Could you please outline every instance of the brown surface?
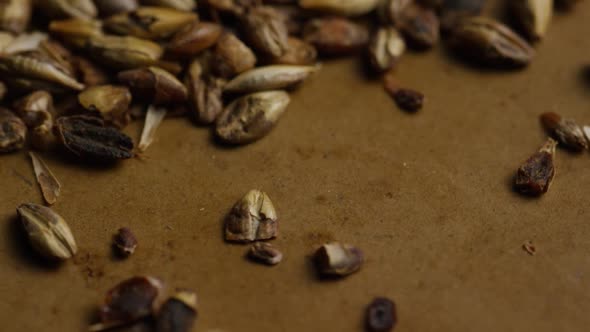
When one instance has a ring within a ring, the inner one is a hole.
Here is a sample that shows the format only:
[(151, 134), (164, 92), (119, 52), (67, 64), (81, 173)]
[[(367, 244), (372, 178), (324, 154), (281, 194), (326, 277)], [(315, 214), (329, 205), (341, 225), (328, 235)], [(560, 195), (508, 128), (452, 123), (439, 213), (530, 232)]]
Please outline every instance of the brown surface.
[[(573, 15), (558, 15), (531, 68), (521, 72), (503, 73), (479, 71), (448, 59), (442, 50), (405, 56), (397, 74), (402, 82), (426, 92), (426, 109), (414, 115), (399, 111), (377, 83), (363, 80), (353, 60), (331, 63), (294, 95), (292, 104), (277, 128), (261, 142), (237, 149), (222, 149), (209, 142), (210, 132), (182, 119), (166, 120), (145, 160), (129, 160), (110, 170), (93, 169), (43, 155), (64, 188), (55, 209), (68, 220), (81, 248), (78, 257), (55, 269), (34, 258), (15, 228), (15, 206), (24, 201), (42, 202), (28, 159), (24, 152), (0, 157), (0, 219), (3, 225), (0, 234), (0, 319), (3, 331), (83, 331), (106, 290), (126, 277), (147, 273), (161, 278), (171, 287), (190, 287), (198, 291), (201, 307), (196, 332), (217, 328), (228, 331), (360, 331), (364, 308), (377, 294), (395, 299), (400, 323), (395, 331), (585, 331), (590, 323), (590, 226), (588, 154), (575, 155), (558, 151), (557, 174), (552, 189), (541, 199), (524, 199), (511, 191), (510, 180), (519, 164), (545, 141), (537, 115), (550, 110), (590, 123), (590, 85), (581, 78), (581, 66), (590, 63), (590, 39), (587, 35), (590, 18), (590, 1), (585, 1)], [(233, 203), (252, 187), (267, 191), (278, 209), (282, 235), (273, 243), (283, 250), (286, 259), (274, 268), (245, 261), (246, 246), (223, 243), (220, 222)], [(339, 281), (318, 281), (308, 258), (319, 244), (334, 239), (359, 245), (366, 252), (367, 262), (359, 273)], [(112, 236), (120, 226), (132, 227), (141, 244), (128, 261), (113, 260), (110, 245)], [(526, 240), (534, 241), (538, 253), (531, 257), (521, 247)], [(138, 138), (139, 125), (127, 131)]]

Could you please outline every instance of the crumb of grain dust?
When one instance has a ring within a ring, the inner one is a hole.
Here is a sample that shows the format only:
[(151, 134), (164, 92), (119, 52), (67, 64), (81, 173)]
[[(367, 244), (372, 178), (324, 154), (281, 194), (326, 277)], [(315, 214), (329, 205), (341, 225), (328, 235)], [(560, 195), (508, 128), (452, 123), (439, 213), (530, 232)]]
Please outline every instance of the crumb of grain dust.
[(532, 241), (526, 241), (522, 246), (523, 250), (527, 252), (529, 255), (534, 256), (536, 253), (536, 248)]

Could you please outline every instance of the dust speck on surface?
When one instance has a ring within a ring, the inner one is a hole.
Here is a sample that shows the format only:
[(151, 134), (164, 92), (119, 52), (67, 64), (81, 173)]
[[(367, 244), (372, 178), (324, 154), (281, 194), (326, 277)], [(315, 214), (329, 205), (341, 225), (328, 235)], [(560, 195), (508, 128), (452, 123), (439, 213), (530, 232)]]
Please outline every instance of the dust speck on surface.
[(82, 276), (86, 283), (86, 287), (92, 288), (95, 283), (100, 279), (105, 276), (104, 265), (99, 263), (100, 258), (98, 255), (87, 252), (81, 252), (73, 258), (74, 265), (79, 266)]
[(316, 196), (316, 202), (322, 204), (327, 202), (328, 200), (326, 196), (324, 195), (320, 195)]

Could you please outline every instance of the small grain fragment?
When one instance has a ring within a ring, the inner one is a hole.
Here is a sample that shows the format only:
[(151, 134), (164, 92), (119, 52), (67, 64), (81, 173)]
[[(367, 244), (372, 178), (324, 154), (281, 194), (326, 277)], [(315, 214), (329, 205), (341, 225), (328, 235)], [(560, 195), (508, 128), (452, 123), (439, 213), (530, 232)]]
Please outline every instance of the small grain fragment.
[(227, 241), (244, 242), (250, 242), (258, 240), (267, 240), (276, 237), (278, 233), (278, 217), (274, 206), (267, 194), (259, 190), (251, 190), (233, 206), (232, 210), (225, 220), (225, 238)]
[(365, 323), (367, 331), (372, 332), (388, 332), (393, 330), (397, 322), (397, 316), (395, 304), (392, 300), (382, 297), (377, 297), (368, 305), (366, 312), (366, 319)]
[(184, 289), (182, 290), (178, 290), (175, 295), (170, 298), (163, 304), (158, 313), (156, 320), (156, 332), (190, 332), (194, 324), (198, 314), (197, 307), (197, 296), (195, 292)]
[(549, 138), (539, 151), (534, 154), (519, 167), (515, 180), (515, 189), (521, 193), (526, 195), (539, 196), (547, 192), (551, 184), (555, 174), (554, 157), (557, 143), (554, 139)]
[(526, 241), (522, 246), (523, 250), (525, 250), (529, 255), (534, 256), (536, 253), (536, 248), (532, 241), (528, 240), (530, 241)]
[(279, 250), (269, 243), (261, 242), (257, 242), (253, 244), (248, 253), (248, 255), (252, 260), (260, 262), (264, 264), (271, 265), (275, 265), (282, 261), (283, 255)]
[(411, 89), (400, 87), (396, 79), (394, 78), (391, 72), (383, 76), (383, 81), (384, 87), (386, 91), (395, 101), (399, 108), (409, 112), (416, 112), (420, 110), (423, 106), (424, 102), (424, 96), (421, 92)]
[(135, 236), (131, 230), (127, 226), (119, 229), (114, 237), (114, 245), (118, 253), (122, 257), (127, 257), (133, 254), (138, 244), (138, 242)]
[(559, 115), (553, 112), (545, 112), (540, 117), (541, 121), (547, 133), (557, 140), (562, 145), (575, 152), (583, 151), (588, 149), (588, 142), (580, 125), (578, 125), (576, 121), (572, 119), (563, 118)]
[(319, 272), (322, 276), (343, 277), (351, 274), (359, 270), (364, 260), (364, 256), (361, 250), (351, 245), (334, 242), (325, 244), (316, 251), (315, 256), (315, 261)]
[(61, 186), (59, 182), (45, 163), (42, 159), (33, 152), (29, 152), (29, 155), (32, 161), (34, 172), (38, 183), (41, 189), (44, 200), (50, 205), (54, 204), (57, 200), (60, 194)]

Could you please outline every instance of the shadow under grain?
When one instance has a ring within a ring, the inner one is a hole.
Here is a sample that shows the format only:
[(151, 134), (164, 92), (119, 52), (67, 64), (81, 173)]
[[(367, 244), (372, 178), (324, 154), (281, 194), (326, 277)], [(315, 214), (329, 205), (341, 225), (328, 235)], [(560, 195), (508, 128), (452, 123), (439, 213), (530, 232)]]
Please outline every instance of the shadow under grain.
[(31, 268), (49, 271), (57, 270), (62, 265), (60, 261), (53, 260), (42, 256), (31, 247), (27, 234), (21, 225), (20, 219), (16, 214), (9, 218), (5, 223), (7, 229), (6, 233), (10, 234), (8, 244), (9, 249), (11, 252), (10, 254), (17, 258)]
[(583, 66), (579, 72), (579, 80), (582, 84), (584, 88), (586, 88), (589, 95), (590, 95), (590, 64), (587, 64)]

